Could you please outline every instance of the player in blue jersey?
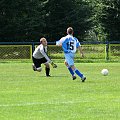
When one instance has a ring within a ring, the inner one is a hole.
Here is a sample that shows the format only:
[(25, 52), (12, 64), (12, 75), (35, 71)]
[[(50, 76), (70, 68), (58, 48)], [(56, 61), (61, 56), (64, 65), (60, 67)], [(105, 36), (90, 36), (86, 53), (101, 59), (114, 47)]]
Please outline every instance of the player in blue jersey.
[(65, 60), (65, 64), (67, 67), (72, 76), (73, 80), (74, 80), (76, 79), (75, 72), (81, 79), (83, 83), (86, 79), (87, 78), (83, 75), (84, 74), (80, 72), (74, 65), (74, 58), (77, 48), (80, 52), (82, 57), (84, 57), (84, 55), (82, 51), (82, 49), (80, 43), (77, 38), (73, 37), (73, 29), (74, 28), (71, 27), (67, 28), (67, 33), (68, 35), (64, 37), (62, 37), (58, 42), (57, 40), (56, 45), (61, 46), (62, 46), (64, 52)]

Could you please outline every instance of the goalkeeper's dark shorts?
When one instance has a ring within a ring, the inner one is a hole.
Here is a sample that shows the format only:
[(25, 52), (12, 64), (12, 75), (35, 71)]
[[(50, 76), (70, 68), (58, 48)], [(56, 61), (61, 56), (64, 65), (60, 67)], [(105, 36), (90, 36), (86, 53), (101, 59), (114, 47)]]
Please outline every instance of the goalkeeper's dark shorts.
[(42, 62), (43, 63), (46, 63), (47, 61), (45, 57), (41, 58), (42, 59), (37, 59), (32, 56), (32, 59), (35, 66), (37, 68), (41, 67)]

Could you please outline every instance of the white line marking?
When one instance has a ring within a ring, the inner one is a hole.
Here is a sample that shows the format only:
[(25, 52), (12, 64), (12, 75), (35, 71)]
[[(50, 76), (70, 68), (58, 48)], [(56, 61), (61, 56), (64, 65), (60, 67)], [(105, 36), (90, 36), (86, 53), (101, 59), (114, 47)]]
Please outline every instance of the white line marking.
[(57, 101), (59, 102), (29, 102), (23, 103), (19, 103), (13, 104), (15, 103), (11, 104), (0, 104), (0, 107), (15, 107), (19, 106), (17, 107), (22, 106), (26, 106), (39, 105), (45, 105), (46, 104), (50, 105), (54, 104), (52, 105), (65, 104), (73, 104), (83, 102), (91, 102), (89, 101), (73, 101), (61, 102)]

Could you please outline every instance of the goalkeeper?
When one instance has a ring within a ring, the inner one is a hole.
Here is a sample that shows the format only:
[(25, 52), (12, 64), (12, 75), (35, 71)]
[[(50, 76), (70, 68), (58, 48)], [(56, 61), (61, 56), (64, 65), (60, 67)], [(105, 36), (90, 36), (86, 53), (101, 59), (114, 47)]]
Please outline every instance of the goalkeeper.
[(57, 66), (57, 65), (53, 63), (49, 57), (48, 57), (46, 53), (47, 53), (47, 40), (45, 38), (41, 38), (40, 40), (40, 44), (35, 50), (33, 53), (32, 58), (33, 62), (32, 66), (34, 71), (36, 71), (41, 72), (42, 70), (41, 64), (44, 64), (45, 66), (46, 76), (49, 77), (50, 75), (50, 67), (49, 62), (53, 67), (54, 68), (58, 67)]

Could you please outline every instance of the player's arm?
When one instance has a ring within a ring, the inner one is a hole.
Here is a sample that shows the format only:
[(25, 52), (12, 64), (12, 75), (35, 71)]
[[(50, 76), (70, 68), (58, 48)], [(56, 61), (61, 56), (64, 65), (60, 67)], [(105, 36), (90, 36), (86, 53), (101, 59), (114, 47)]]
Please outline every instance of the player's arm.
[(59, 41), (61, 40), (57, 41), (56, 42), (57, 47), (58, 46), (62, 46), (61, 42)]
[(76, 47), (79, 51), (81, 55), (81, 57), (84, 57), (84, 53), (83, 53), (81, 45), (79, 41), (78, 42), (78, 38), (77, 40)]
[(78, 49), (81, 55), (81, 57), (84, 57), (84, 52), (83, 54), (82, 47), (80, 46), (78, 46)]
[(57, 68), (57, 65), (52, 61), (49, 63), (51, 64), (53, 68)]
[(45, 57), (48, 62), (52, 61), (50, 59), (44, 51), (43, 47), (42, 49), (41, 47), (40, 50), (41, 54)]
[(41, 48), (40, 51), (42, 55), (46, 58), (47, 62), (51, 64), (53, 67), (53, 68), (57, 68), (57, 66), (47, 55), (44, 51), (45, 50)]
[(64, 43), (64, 38), (63, 36), (60, 40), (56, 41), (56, 45), (58, 46), (62, 46), (63, 41)]

